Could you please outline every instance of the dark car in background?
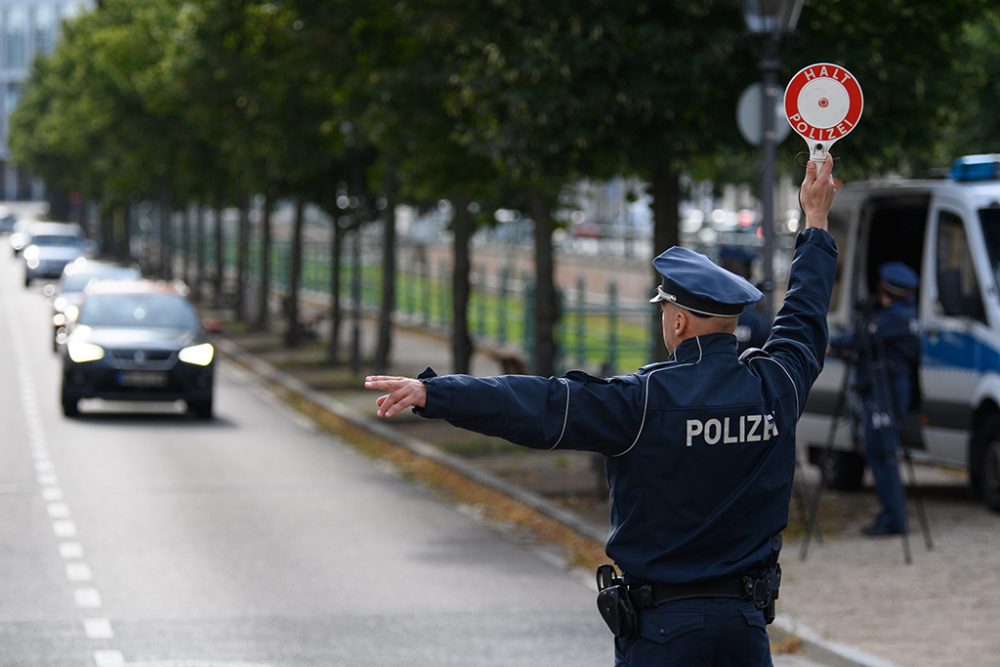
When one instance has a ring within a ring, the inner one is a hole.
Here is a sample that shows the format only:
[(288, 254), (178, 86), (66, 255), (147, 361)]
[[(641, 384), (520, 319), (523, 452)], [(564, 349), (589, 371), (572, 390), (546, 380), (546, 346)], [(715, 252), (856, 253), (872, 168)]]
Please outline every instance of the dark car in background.
[(7, 234), (12, 233), (18, 221), (17, 215), (8, 212), (6, 213), (0, 213), (0, 234)]
[(67, 336), (63, 361), (61, 400), (64, 415), (71, 417), (79, 415), (79, 400), (89, 398), (135, 401), (185, 401), (190, 412), (200, 419), (212, 419), (215, 348), (207, 339), (194, 306), (188, 301), (186, 290), (174, 283), (142, 280), (136, 281), (91, 282), (85, 290), (77, 318)]
[(40, 278), (59, 278), (65, 266), (70, 262), (87, 254), (89, 249), (80, 227), (76, 224), (64, 223), (46, 223), (36, 222), (31, 225), (28, 231), (30, 238), (28, 245), (20, 252), (24, 263), (24, 284), (27, 288), (33, 280)]
[(133, 265), (83, 258), (79, 258), (66, 265), (59, 280), (52, 293), (52, 320), (53, 334), (52, 339), (53, 351), (58, 351), (59, 345), (65, 342), (66, 332), (68, 324), (75, 320), (86, 287), (92, 280), (138, 280), (142, 277), (139, 268)]

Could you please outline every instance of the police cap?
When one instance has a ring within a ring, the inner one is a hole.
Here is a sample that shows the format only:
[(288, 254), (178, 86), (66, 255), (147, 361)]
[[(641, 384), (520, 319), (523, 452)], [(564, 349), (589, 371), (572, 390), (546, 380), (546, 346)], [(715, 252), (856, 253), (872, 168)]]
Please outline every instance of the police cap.
[(919, 275), (904, 263), (897, 261), (883, 263), (879, 269), (879, 275), (883, 288), (893, 294), (902, 295), (906, 295), (919, 286)]
[(662, 281), (650, 303), (668, 301), (697, 314), (722, 317), (734, 317), (740, 314), (745, 306), (759, 301), (764, 295), (745, 279), (718, 266), (705, 256), (687, 249), (675, 246), (670, 248), (653, 260), (654, 267), (661, 277)]
[(737, 262), (749, 265), (753, 262), (755, 255), (749, 250), (742, 248), (730, 246), (723, 246), (719, 251), (719, 261), (722, 262), (730, 261)]

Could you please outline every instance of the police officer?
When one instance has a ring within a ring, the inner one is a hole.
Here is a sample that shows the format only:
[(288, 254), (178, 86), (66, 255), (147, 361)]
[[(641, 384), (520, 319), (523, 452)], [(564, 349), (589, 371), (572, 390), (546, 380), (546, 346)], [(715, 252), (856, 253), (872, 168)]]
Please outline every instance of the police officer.
[(861, 403), (863, 437), (866, 457), (873, 476), (882, 509), (872, 523), (862, 529), (863, 534), (870, 536), (898, 535), (907, 531), (904, 487), (901, 480), (898, 457), (901, 440), (903, 419), (914, 400), (920, 345), (916, 330), (916, 315), (915, 297), (919, 276), (903, 262), (884, 263), (879, 269), (880, 281), (873, 312), (861, 313), (858, 328), (831, 339), (831, 348), (842, 355), (849, 354), (857, 360), (854, 381)]
[(652, 299), (662, 310), (662, 334), (671, 358), (622, 377), (599, 378), (574, 370), (561, 377), (504, 376), (480, 378), (458, 375), (437, 377), (429, 368), (417, 379), (373, 375), (365, 380), (365, 387), (386, 392), (376, 400), (378, 416), (390, 417), (409, 407), (422, 415), (538, 449), (578, 449), (603, 453), (610, 487), (610, 530), (606, 551), (623, 573), (606, 591), (615, 593), (619, 609), (598, 605), (615, 636), (616, 665), (771, 665), (764, 610), (775, 596), (778, 580), (776, 562), (781, 532), (786, 525), (795, 463), (795, 428), (811, 386), (822, 366), (827, 345), (826, 319), (838, 252), (825, 226), (833, 196), (832, 157), (820, 166), (810, 162), (800, 191), (807, 227), (797, 240), (787, 295), (765, 348), (737, 356), (734, 329), (740, 311), (763, 295), (745, 280), (722, 269), (702, 255), (674, 246), (653, 260), (662, 280)]
[[(770, 332), (770, 323), (764, 313), (755, 306), (749, 306), (739, 315), (735, 334), (737, 339), (739, 353), (742, 354), (746, 349), (763, 347)], [(724, 245), (719, 252), (719, 265), (723, 268), (744, 278), (749, 281), (752, 273), (751, 269), (754, 256), (749, 250)]]

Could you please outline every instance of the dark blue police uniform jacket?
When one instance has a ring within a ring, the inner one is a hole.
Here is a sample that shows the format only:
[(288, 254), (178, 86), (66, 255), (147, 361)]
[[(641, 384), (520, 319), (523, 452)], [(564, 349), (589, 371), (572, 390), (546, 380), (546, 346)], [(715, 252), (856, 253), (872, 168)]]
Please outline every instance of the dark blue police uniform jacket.
[[(859, 353), (855, 379), (859, 392), (864, 396), (871, 395), (876, 373), (882, 373), (885, 378), (890, 380), (889, 387), (893, 393), (893, 403), (891, 407), (899, 419), (909, 409), (914, 375), (919, 364), (920, 340), (915, 330), (917, 314), (916, 307), (913, 299), (894, 301), (890, 306), (876, 310), (873, 314), (863, 340), (858, 340), (855, 331), (849, 331), (833, 338), (830, 343), (831, 347), (838, 350), (855, 349)], [(872, 363), (884, 354), (884, 370), (872, 368)]]
[(534, 448), (587, 450), (605, 454), (611, 499), (610, 531), (606, 550), (630, 582), (685, 583), (749, 573), (766, 566), (771, 556), (770, 538), (786, 526), (795, 462), (795, 427), (810, 388), (822, 367), (828, 338), (826, 320), (838, 252), (830, 234), (812, 228), (798, 236), (786, 297), (764, 349), (738, 356), (735, 336), (715, 333), (683, 341), (669, 361), (647, 366), (632, 374), (602, 380), (577, 370), (560, 377), (507, 376), (480, 378), (458, 375), (426, 378), (427, 404), (417, 414), (446, 419), (454, 425)]

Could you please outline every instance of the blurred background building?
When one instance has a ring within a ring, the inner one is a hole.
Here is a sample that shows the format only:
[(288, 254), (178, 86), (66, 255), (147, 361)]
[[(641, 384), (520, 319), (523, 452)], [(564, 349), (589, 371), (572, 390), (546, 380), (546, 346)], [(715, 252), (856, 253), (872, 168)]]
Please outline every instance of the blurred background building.
[(72, 16), (92, 5), (91, 0), (0, 0), (0, 109), (4, 112), (0, 116), (0, 199), (7, 201), (40, 200), (45, 196), (43, 182), (11, 164), (9, 160), (8, 137), (8, 117), (18, 102), (24, 82), (28, 78), (35, 55), (50, 53), (59, 37), (62, 19)]

